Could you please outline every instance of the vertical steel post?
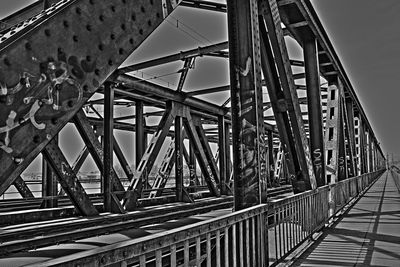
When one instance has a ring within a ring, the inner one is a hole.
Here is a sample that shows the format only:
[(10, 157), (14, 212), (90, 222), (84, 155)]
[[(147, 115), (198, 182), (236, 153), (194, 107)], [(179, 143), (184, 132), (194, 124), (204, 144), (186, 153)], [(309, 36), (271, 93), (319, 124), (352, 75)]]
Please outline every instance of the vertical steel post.
[(325, 132), (325, 154), (327, 183), (335, 183), (338, 181), (339, 167), (340, 164), (339, 159), (339, 148), (341, 128), (341, 100), (342, 84), (338, 76), (336, 76), (329, 81), (327, 110)]
[(227, 167), (226, 156), (226, 125), (224, 117), (221, 114), (218, 118), (218, 136), (219, 156), (219, 160), (220, 182), (220, 188), (222, 196), (227, 194), (226, 181), (226, 171)]
[(368, 133), (368, 144), (369, 156), (368, 154), (369, 158), (369, 170), (367, 171), (372, 172), (373, 170), (373, 158), (372, 141), (372, 135), (370, 130)]
[(189, 165), (190, 177), (190, 185), (193, 186), (199, 185), (198, 182), (196, 174), (196, 157), (194, 151), (193, 145), (190, 143), (193, 141), (190, 141), (189, 144), (189, 157), (190, 161)]
[(136, 155), (136, 167), (138, 166), (144, 153), (146, 146), (145, 138), (144, 125), (143, 106), (143, 102), (141, 101), (136, 101), (135, 104), (135, 133), (136, 137), (135, 141)]
[(274, 175), (274, 161), (275, 163), (274, 156), (273, 139), (273, 135), (271, 130), (269, 130), (267, 131), (268, 139), (268, 161), (269, 165), (268, 167), (269, 171), (269, 175), (272, 185), (273, 186), (277, 185), (278, 186), (276, 183)]
[(264, 146), (264, 132), (262, 90), (261, 83), (260, 42), (259, 37), (257, 0), (244, 1), (240, 0), (227, 1), (230, 69), (232, 116), (233, 159), (234, 193), (234, 210), (240, 210), (261, 203), (266, 191), (265, 159)]
[[(42, 159), (42, 196), (45, 197), (55, 197), (58, 195), (57, 184), (57, 178), (55, 173), (50, 165), (43, 156)], [(57, 199), (50, 199), (44, 201), (44, 207), (47, 208), (52, 208), (57, 207)], [(56, 143), (58, 143), (58, 135), (54, 137)]]
[(346, 116), (345, 120), (346, 124), (346, 132), (350, 156), (350, 172), (349, 176), (357, 176), (356, 152), (355, 135), (354, 130), (355, 132), (354, 121), (354, 112), (353, 101), (350, 99), (346, 99), (345, 102), (345, 112)]
[[(338, 181), (340, 181), (348, 178), (348, 171), (346, 157), (345, 141), (344, 122), (344, 110), (343, 97), (341, 96), (340, 95), (341, 99), (339, 107), (340, 112), (339, 113), (339, 119), (338, 140), (339, 144), (338, 157)], [(339, 90), (340, 93), (343, 90)]]
[(265, 78), (270, 99), (276, 122), (276, 125), (279, 132), (279, 137), (281, 142), (285, 160), (288, 172), (287, 179), (291, 181), (295, 193), (303, 192), (306, 190), (311, 189), (311, 185), (306, 183), (304, 179), (297, 154), (295, 141), (293, 136), (293, 132), (291, 127), (290, 120), (288, 113), (288, 105), (280, 85), (279, 78), (274, 59), (270, 42), (263, 18), (260, 18), (261, 48), (262, 65), (263, 73)]
[(112, 208), (112, 195), (113, 175), (113, 117), (114, 109), (113, 111), (114, 93), (114, 84), (108, 82), (104, 84), (104, 96), (105, 100), (104, 107), (104, 156), (103, 175), (104, 205), (104, 210), (110, 212)]
[(360, 151), (359, 155), (360, 169), (361, 173), (359, 174), (363, 174), (366, 173), (366, 169), (365, 152), (366, 145), (365, 140), (365, 133), (364, 122), (362, 117), (360, 113), (359, 115), (359, 128), (358, 126), (359, 132), (359, 147)]
[(176, 193), (177, 201), (183, 201), (183, 151), (182, 124), (182, 117), (178, 116), (175, 117), (175, 122), (174, 126), (175, 136), (174, 140), (175, 144), (175, 175), (176, 189)]
[[(232, 170), (233, 166), (232, 167), (231, 152), (230, 132), (230, 124), (227, 122), (225, 122), (225, 139), (224, 137), (225, 143), (225, 158), (226, 166), (225, 173), (226, 171), (225, 178), (225, 184), (231, 186), (232, 186), (231, 181), (232, 174)], [(231, 190), (231, 194), (233, 191), (234, 190)]]
[(304, 57), (306, 81), (308, 109), (310, 140), (311, 157), (318, 187), (325, 185), (325, 163), (324, 156), (325, 152), (324, 147), (323, 126), (322, 117), (321, 94), (320, 85), (319, 69), (317, 41), (314, 36), (307, 36), (303, 41)]
[[(262, 61), (264, 65), (268, 65), (266, 60), (276, 63), (269, 67), (275, 72), (278, 71), (279, 75), (278, 83), (271, 81), (275, 84), (273, 89), (276, 93), (274, 98), (280, 102), (270, 101), (275, 102), (274, 115), (277, 110), (281, 117), (280, 129), (285, 128), (285, 133), (279, 130), (280, 134), (288, 135), (291, 134), (289, 141), (282, 139), (284, 146), (286, 161), (290, 173), (294, 191), (299, 192), (311, 189), (315, 189), (317, 186), (308, 141), (305, 130), (292, 71), (283, 31), (281, 25), (282, 23), (279, 12), (277, 0), (269, 0), (267, 1), (260, 1), (260, 13), (263, 17), (268, 28), (268, 34), (262, 33), (264, 41), (263, 48), (269, 45), (268, 39), (265, 35), (269, 35), (270, 44), (272, 48), (274, 56), (271, 60), (268, 54), (272, 54), (272, 52), (267, 52), (266, 59)], [(267, 66), (263, 66), (263, 70), (268, 71)], [(294, 164), (290, 162), (290, 156), (294, 160)], [(269, 92), (273, 91), (268, 88)], [(287, 125), (289, 121), (291, 125)], [(263, 19), (262, 24), (265, 24)], [(271, 50), (269, 48), (264, 50)]]

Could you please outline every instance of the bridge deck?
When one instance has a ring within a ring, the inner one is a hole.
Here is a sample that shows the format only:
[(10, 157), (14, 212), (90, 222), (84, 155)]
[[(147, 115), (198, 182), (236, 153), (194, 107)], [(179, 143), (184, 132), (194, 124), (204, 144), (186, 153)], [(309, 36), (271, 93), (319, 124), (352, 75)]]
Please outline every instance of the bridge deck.
[(328, 228), (320, 239), (301, 255), (295, 266), (399, 266), (400, 256), (400, 194), (395, 184), (394, 177), (390, 171), (386, 171), (355, 205), (347, 212), (333, 226)]

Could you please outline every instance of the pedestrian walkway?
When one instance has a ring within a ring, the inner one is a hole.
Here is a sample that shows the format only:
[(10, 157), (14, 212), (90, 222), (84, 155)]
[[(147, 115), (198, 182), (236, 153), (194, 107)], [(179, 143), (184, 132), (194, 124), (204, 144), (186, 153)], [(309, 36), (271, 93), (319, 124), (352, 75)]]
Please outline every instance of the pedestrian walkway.
[(398, 175), (387, 170), (375, 183), (355, 205), (347, 212), (343, 216), (339, 221), (332, 226), (326, 229), (322, 237), (301, 255), (299, 259), (295, 262), (294, 266), (391, 266), (400, 267), (400, 195), (399, 190), (396, 186), (394, 179), (400, 179)]

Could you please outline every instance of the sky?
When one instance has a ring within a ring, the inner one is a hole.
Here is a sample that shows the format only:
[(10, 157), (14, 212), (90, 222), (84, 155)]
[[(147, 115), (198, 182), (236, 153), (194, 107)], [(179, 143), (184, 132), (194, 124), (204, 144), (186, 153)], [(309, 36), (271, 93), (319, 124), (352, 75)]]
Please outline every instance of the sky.
[[(400, 68), (398, 64), (400, 55), (400, 0), (311, 0), (314, 7), (346, 71), (377, 137), (385, 153), (393, 153), (400, 158)], [(226, 14), (181, 7), (174, 11), (171, 15), (132, 55), (127, 62), (137, 62), (176, 52), (227, 40), (226, 25)], [(227, 85), (229, 81), (228, 60), (224, 59), (213, 60), (209, 65), (211, 58), (201, 57), (196, 60), (195, 68), (189, 72), (187, 81), (184, 87), (184, 91), (223, 85)], [(178, 71), (182, 66), (182, 61), (163, 66), (144, 70), (144, 73), (133, 73), (146, 78), (157, 76), (163, 76), (150, 81), (173, 88), (177, 85), (179, 77)], [(18, 0), (0, 0), (0, 18), (4, 17), (22, 7), (36, 1)], [(124, 143), (123, 150), (129, 162), (134, 162), (133, 135), (118, 133), (116, 137)], [(227, 93), (220, 93), (211, 95), (210, 102), (221, 103), (228, 97)], [(74, 142), (72, 133), (75, 129), (66, 129), (63, 134), (65, 138), (64, 145)], [(67, 158), (72, 162), (83, 146), (83, 142), (78, 141), (74, 152), (68, 154)], [(290, 54), (299, 54), (294, 45), (290, 50)], [(148, 124), (157, 124), (156, 120), (150, 120)], [(86, 169), (90, 169), (92, 165), (88, 163)], [(117, 115), (123, 111), (116, 111)]]
[(347, 73), (379, 142), (384, 152), (389, 154), (393, 153), (400, 158), (400, 68), (399, 64), (400, 54), (400, 0), (311, 0), (313, 5)]

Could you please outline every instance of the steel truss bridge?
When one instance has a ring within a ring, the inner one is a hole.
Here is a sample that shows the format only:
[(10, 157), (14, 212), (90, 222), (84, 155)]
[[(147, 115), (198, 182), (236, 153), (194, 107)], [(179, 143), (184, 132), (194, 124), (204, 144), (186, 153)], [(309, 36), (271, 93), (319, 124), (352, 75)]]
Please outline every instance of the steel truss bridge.
[[(41, 249), (103, 235), (129, 231), (174, 220), (183, 223), (166, 231), (143, 234), (127, 234), (132, 238), (81, 252), (25, 262), (38, 266), (263, 266), (278, 263), (330, 222), (346, 207), (364, 193), (388, 167), (384, 154), (352, 85), (318, 17), (309, 0), (233, 0), (226, 3), (195, 0), (51, 0), (35, 2), (0, 21), (0, 192), (2, 196), (0, 212), (0, 259), (33, 258)], [(141, 62), (124, 62), (175, 10), (180, 8), (201, 9), (208, 12), (227, 13), (228, 40), (173, 53)], [(223, 86), (194, 90), (184, 86), (198, 57), (223, 58), (229, 60), (230, 83)], [(171, 88), (131, 74), (136, 71), (182, 61), (177, 85)], [(67, 126), (76, 129), (75, 139), (85, 144), (73, 162), (67, 159), (67, 146), (62, 147), (62, 129)], [(94, 178), (100, 186), (98, 193), (91, 193), (79, 172), (88, 158), (92, 158), (102, 175)], [(115, 130), (131, 133), (136, 162), (134, 168), (124, 153), (125, 145), (115, 137)], [(41, 157), (41, 171), (35, 192), (30, 181), (23, 178), (24, 173), (37, 157)], [(303, 51), (303, 60), (289, 58), (287, 45), (288, 39), (296, 41)], [(225, 93), (229, 98), (220, 104), (210, 100), (215, 93)], [(185, 222), (185, 218), (207, 213), (212, 219)], [(127, 114), (116, 116), (115, 107), (123, 107)], [(10, 198), (10, 192), (18, 192), (20, 196)], [(149, 125), (148, 120), (157, 120), (156, 125)]]

